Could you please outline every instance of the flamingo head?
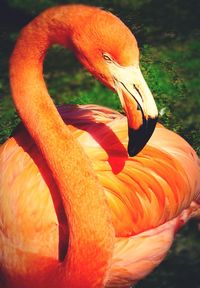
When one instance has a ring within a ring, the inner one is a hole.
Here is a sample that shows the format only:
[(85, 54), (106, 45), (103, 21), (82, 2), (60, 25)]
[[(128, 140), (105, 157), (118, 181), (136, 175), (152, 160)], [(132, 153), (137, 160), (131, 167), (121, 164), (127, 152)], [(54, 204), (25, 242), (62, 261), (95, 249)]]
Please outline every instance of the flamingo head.
[(136, 39), (126, 25), (118, 18), (112, 14), (97, 8), (88, 18), (73, 31), (72, 40), (72, 46), (78, 59), (93, 75), (107, 86), (117, 92), (128, 119), (128, 132), (129, 136), (128, 151), (129, 155), (133, 156), (141, 151), (153, 133), (158, 117), (158, 111), (153, 97), (144, 79), (139, 67), (139, 51)]

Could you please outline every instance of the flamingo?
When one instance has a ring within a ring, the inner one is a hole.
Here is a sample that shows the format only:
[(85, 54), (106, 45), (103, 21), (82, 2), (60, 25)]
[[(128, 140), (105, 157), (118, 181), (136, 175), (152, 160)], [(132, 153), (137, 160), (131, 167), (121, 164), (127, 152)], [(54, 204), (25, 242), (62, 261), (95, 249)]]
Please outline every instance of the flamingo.
[[(129, 287), (147, 275), (163, 260), (173, 241), (175, 232), (192, 217), (199, 215), (200, 208), (200, 172), (198, 158), (191, 146), (178, 135), (156, 123), (157, 117), (157, 109), (151, 93), (139, 69), (139, 53), (136, 40), (130, 31), (116, 16), (99, 8), (81, 5), (66, 5), (47, 9), (24, 28), (17, 42), (10, 61), (10, 77), (13, 100), (22, 122), (11, 137), (0, 148), (0, 275), (0, 288), (52, 288)], [(64, 105), (56, 109), (48, 93), (42, 74), (42, 65), (47, 49), (55, 43), (60, 44), (73, 51), (81, 63), (97, 78), (107, 86), (118, 93), (126, 116), (107, 108), (93, 105)]]

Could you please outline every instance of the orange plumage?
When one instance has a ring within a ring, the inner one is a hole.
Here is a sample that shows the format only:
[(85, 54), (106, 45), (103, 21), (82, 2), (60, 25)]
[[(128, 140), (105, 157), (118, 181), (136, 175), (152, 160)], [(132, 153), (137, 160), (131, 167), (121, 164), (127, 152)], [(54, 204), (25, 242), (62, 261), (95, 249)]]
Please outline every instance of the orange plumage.
[[(45, 26), (50, 18), (51, 25), (62, 25), (62, 29), (55, 34), (59, 43), (64, 41), (62, 22), (66, 12), (70, 23), (70, 16), (82, 11), (81, 15), (95, 13), (101, 19), (101, 10), (84, 6), (65, 6), (51, 9), (40, 16), (23, 32), (11, 62), (11, 81), (14, 99), (18, 110), (27, 129), (21, 125), (12, 137), (0, 147), (1, 186), (0, 195), (0, 221), (1, 225), (0, 250), (0, 287), (9, 288), (99, 287), (127, 287), (144, 277), (162, 261), (172, 243), (176, 230), (192, 217), (200, 214), (200, 177), (199, 160), (193, 149), (181, 137), (158, 124), (146, 147), (135, 157), (129, 157), (127, 153), (128, 137), (127, 118), (119, 113), (110, 109), (93, 105), (79, 106), (68, 105), (58, 108), (65, 125), (61, 120), (48, 96), (41, 74), (41, 63), (36, 61), (42, 46), (47, 40), (45, 27), (41, 29), (39, 23)], [(91, 29), (89, 25), (81, 39), (86, 46), (80, 48), (78, 43), (74, 49), (78, 57), (95, 76), (112, 88), (112, 81), (106, 67), (98, 68), (101, 63), (94, 58), (86, 63), (83, 52), (87, 55), (88, 45), (87, 32)], [(136, 41), (131, 38), (131, 45), (127, 44), (128, 58), (124, 61), (119, 48), (114, 60), (125, 65), (136, 62), (138, 58), (137, 49), (133, 61), (130, 52)], [(21, 59), (21, 51), (25, 52), (27, 41), (33, 41), (33, 53)], [(125, 95), (126, 106), (131, 114), (135, 109), (131, 110), (132, 100)], [(103, 12), (119, 29), (122, 24), (114, 21), (110, 13)], [(151, 97), (145, 85), (141, 96)], [(31, 27), (37, 27), (40, 38), (35, 39), (35, 30)], [(151, 109), (151, 118), (155, 110), (151, 99), (150, 103)], [(104, 49), (114, 44), (109, 40)], [(139, 111), (149, 111), (141, 106)], [(24, 99), (27, 92), (30, 101)], [(94, 61), (99, 62), (91, 67)], [(114, 57), (111, 48), (109, 52)], [(99, 71), (105, 74), (103, 78)], [(130, 126), (132, 121), (128, 119)]]

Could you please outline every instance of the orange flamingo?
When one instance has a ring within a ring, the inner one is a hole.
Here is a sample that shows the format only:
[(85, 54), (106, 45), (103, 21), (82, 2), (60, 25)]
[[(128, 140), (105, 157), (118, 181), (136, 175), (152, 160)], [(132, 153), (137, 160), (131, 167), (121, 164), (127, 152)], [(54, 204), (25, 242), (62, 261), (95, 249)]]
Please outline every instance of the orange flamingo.
[[(10, 71), (12, 94), (16, 107), (24, 125), (19, 127), (11, 138), (0, 147), (0, 228), (0, 287), (4, 288), (105, 287), (128, 287), (145, 276), (162, 261), (172, 243), (176, 230), (191, 217), (199, 214), (199, 200), (200, 174), (197, 157), (194, 151), (182, 138), (158, 124), (149, 142), (145, 145), (154, 130), (157, 116), (157, 110), (152, 96), (139, 69), (139, 55), (136, 40), (127, 27), (115, 16), (98, 8), (79, 5), (68, 5), (49, 9), (36, 18), (22, 31), (11, 58)], [(91, 73), (105, 84), (118, 92), (127, 117), (109, 109), (92, 105), (82, 106), (61, 106), (58, 112), (48, 94), (42, 75), (42, 64), (47, 48), (56, 42), (74, 51), (78, 58)], [(128, 144), (129, 155), (134, 156), (145, 146), (141, 152), (133, 158), (128, 156), (126, 148)]]

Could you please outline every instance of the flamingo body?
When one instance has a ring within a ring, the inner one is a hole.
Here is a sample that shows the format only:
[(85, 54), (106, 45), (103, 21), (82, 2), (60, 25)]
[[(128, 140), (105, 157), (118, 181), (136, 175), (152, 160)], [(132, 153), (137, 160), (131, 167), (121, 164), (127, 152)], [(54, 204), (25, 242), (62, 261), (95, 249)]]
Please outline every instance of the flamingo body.
[[(147, 145), (136, 157), (132, 158), (127, 156), (126, 148), (128, 139), (127, 134), (127, 121), (126, 117), (117, 112), (103, 107), (91, 105), (85, 106), (70, 106), (60, 106), (59, 111), (65, 123), (91, 160), (94, 169), (104, 189), (115, 232), (115, 244), (110, 266), (107, 272), (105, 287), (127, 287), (144, 277), (161, 262), (171, 245), (176, 231), (182, 225), (191, 217), (199, 213), (199, 207), (198, 200), (200, 188), (200, 172), (198, 164), (198, 158), (193, 150), (186, 141), (176, 134), (168, 130), (161, 125), (157, 125), (154, 133)], [(47, 164), (31, 137), (24, 128), (20, 126), (15, 133), (0, 149), (1, 184), (0, 205), (1, 228), (0, 233), (0, 284), (4, 287), (24, 288), (29, 287), (57, 287), (53, 281), (58, 261), (62, 261), (67, 253), (69, 233), (67, 220), (58, 190)], [(58, 287), (64, 287), (61, 281)]]
[[(47, 9), (26, 26), (21, 33), (11, 57), (10, 66), (10, 76), (12, 95), (17, 110), (24, 126), (19, 127), (13, 135), (0, 149), (0, 288), (77, 288), (128, 287), (149, 273), (164, 257), (172, 242), (176, 230), (190, 218), (199, 214), (199, 172), (198, 159), (194, 151), (183, 139), (159, 125), (155, 129), (158, 113), (155, 102), (139, 68), (139, 52), (136, 40), (130, 30), (115, 16), (98, 8), (81, 5), (68, 5)], [(117, 92), (127, 117), (109, 109), (95, 106), (64, 106), (57, 110), (48, 93), (43, 77), (43, 62), (47, 49), (56, 43), (72, 50), (83, 65), (97, 78), (106, 85)]]

